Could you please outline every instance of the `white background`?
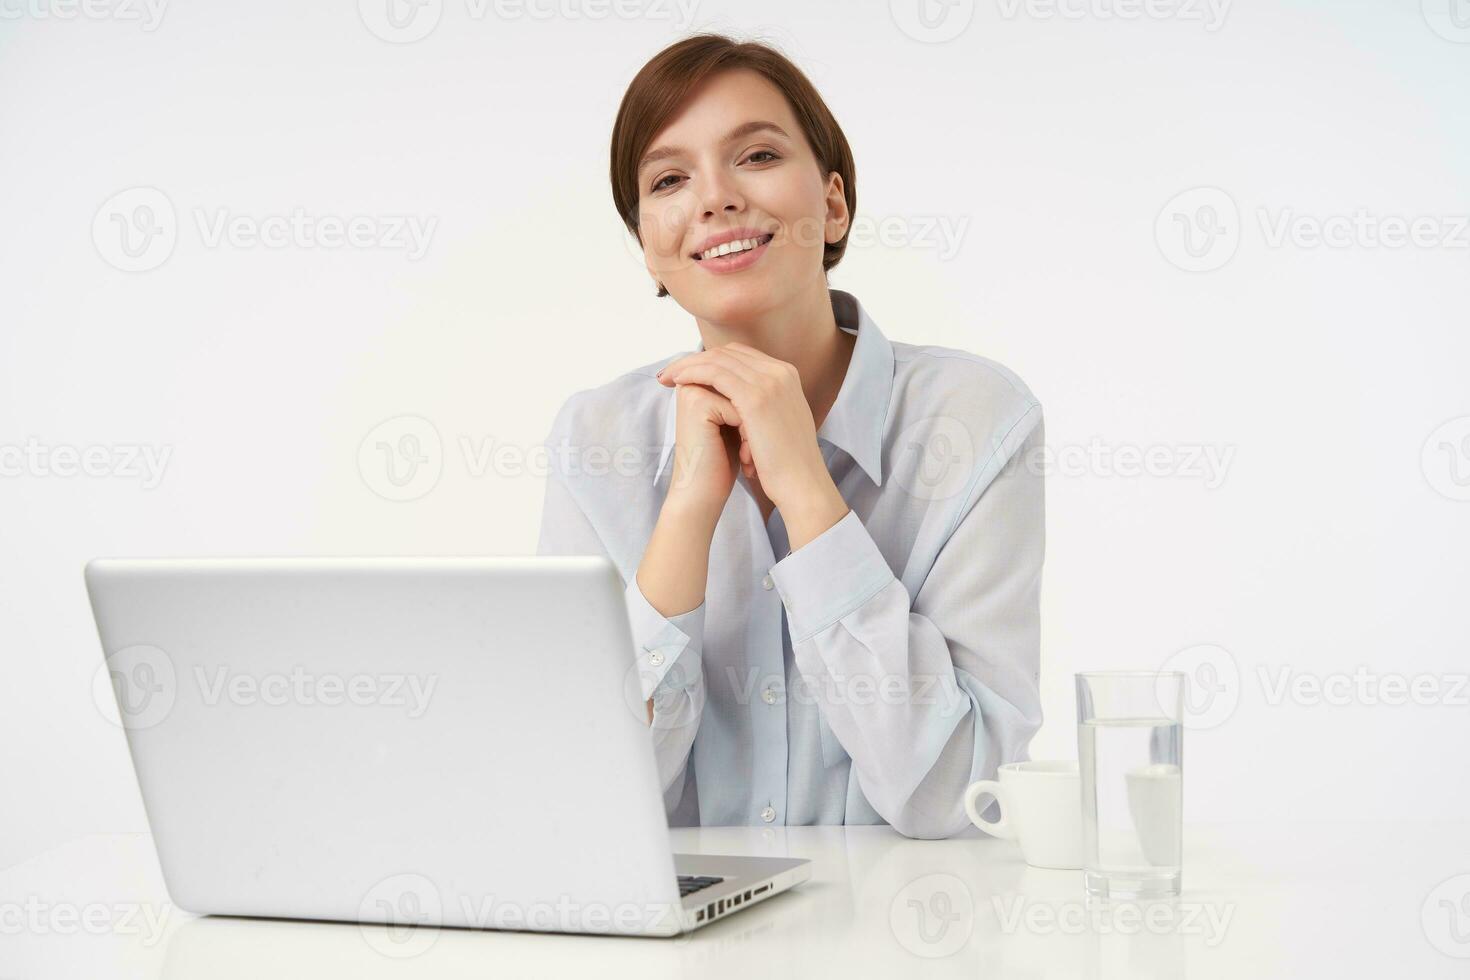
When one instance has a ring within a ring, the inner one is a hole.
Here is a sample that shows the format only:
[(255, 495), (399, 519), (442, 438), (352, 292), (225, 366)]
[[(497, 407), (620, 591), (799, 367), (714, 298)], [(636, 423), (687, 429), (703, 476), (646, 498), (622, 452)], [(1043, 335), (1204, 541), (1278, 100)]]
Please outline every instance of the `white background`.
[[(1099, 463), (1049, 475), (1042, 674), (1046, 720), (1032, 755), (1074, 757), (1072, 672), (1083, 668), (1185, 666), (1221, 686), (1203, 724), (1187, 735), (1187, 822), (1220, 817), (1468, 819), (1465, 593), (1470, 576), (1470, 423), (1430, 436), (1470, 412), (1466, 319), (1470, 194), (1470, 3), (1453, 0), (1198, 3), (986, 0), (949, 6), (928, 32), (905, 3), (699, 3), (687, 24), (672, 4), (630, 3), (634, 16), (594, 16), (586, 5), (495, 8), (448, 0), (422, 7), (411, 43), (384, 26), (383, 3), (173, 3), (152, 23), (147, 8), (0, 0), (0, 446), (169, 452), (157, 484), (114, 463), (106, 476), (66, 475), (27, 461), (0, 478), (0, 756), (4, 790), (0, 868), (81, 834), (146, 828), (122, 733), (94, 704), (92, 682), (101, 656), (82, 584), (82, 564), (96, 555), (518, 554), (534, 551), (543, 482), (536, 474), (476, 467), (462, 446), (534, 448), (567, 394), (699, 342), (690, 317), (654, 291), (612, 208), (606, 168), (610, 127), (624, 88), (648, 56), (692, 29), (715, 29), (774, 42), (810, 74), (844, 128), (857, 158), (858, 231), (831, 284), (855, 292), (891, 339), (974, 350), (1017, 370), (1045, 405), (1049, 445), (1058, 453), (1163, 447), (1164, 475), (1124, 476)], [(289, 215), (433, 221), (427, 249), (212, 242), (199, 223)], [(359, 446), (382, 421), (426, 419), (440, 439), (438, 483), (400, 502)], [(175, 245), (129, 273), (112, 215), (137, 216), (121, 191), (155, 187), (172, 209)], [(1334, 247), (1301, 236), (1361, 211), (1372, 222), (1429, 219), (1425, 242), (1388, 248), (1360, 229)], [(1363, 669), (1344, 705), (1273, 694), (1281, 673), (1325, 681)], [(1382, 678), (1423, 676), (1441, 704), (1370, 704)], [(1198, 262), (1182, 249), (1189, 224), (1223, 230)], [(1213, 478), (1188, 462), (1202, 448), (1229, 460)], [(1299, 240), (1274, 237), (1285, 214)]]

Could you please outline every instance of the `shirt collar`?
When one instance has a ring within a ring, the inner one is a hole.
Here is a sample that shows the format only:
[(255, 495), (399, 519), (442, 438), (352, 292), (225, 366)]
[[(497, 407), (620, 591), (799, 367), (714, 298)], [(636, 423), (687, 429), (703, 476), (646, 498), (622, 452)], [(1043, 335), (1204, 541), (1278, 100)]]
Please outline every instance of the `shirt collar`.
[[(838, 327), (857, 336), (847, 371), (837, 397), (817, 433), (819, 442), (829, 443), (850, 455), (877, 486), (882, 484), (882, 447), (894, 378), (894, 356), (891, 344), (855, 297), (844, 290), (828, 289)], [(677, 410), (673, 389), (667, 395), (660, 461), (653, 479), (657, 483), (667, 464), (675, 443)], [(701, 341), (698, 351), (706, 349)]]

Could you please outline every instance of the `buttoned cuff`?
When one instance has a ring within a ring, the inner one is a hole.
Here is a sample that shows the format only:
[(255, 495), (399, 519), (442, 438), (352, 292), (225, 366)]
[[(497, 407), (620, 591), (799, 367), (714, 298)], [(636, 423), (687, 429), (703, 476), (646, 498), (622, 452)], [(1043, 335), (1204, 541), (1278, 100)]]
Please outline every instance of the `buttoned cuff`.
[(775, 564), (769, 572), (786, 608), (793, 643), (797, 643), (833, 624), (861, 606), (895, 579), (891, 569), (856, 512), (851, 510), (838, 522)]
[(630, 577), (625, 590), (625, 597), (644, 701), (653, 696), (656, 690), (660, 693), (684, 689), (699, 677), (701, 669), (701, 648), (706, 607), (703, 601), (692, 610), (673, 617), (666, 617), (651, 605), (640, 589), (635, 574)]

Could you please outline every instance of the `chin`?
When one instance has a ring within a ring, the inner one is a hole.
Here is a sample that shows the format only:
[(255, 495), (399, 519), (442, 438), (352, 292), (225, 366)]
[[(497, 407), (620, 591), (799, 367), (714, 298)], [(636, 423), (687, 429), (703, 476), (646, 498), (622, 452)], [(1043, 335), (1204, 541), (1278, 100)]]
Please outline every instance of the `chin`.
[(689, 304), (690, 312), (708, 321), (726, 323), (754, 319), (779, 306), (784, 300), (784, 292), (762, 281), (752, 280), (747, 283), (719, 283), (705, 286), (693, 293)]

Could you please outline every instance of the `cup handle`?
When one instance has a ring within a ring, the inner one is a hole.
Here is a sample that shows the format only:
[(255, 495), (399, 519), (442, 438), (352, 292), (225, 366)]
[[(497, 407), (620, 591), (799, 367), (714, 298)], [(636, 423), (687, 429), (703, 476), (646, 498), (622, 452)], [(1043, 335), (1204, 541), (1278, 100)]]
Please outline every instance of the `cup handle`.
[[(964, 793), (964, 806), (969, 819), (978, 827), (994, 836), (1005, 839), (1015, 839), (1006, 814), (1008, 809), (1001, 784), (993, 780), (981, 780), (970, 785)], [(983, 818), (976, 804), (978, 797), (987, 793), (994, 797), (1001, 809), (1000, 819), (996, 821), (989, 821)]]

